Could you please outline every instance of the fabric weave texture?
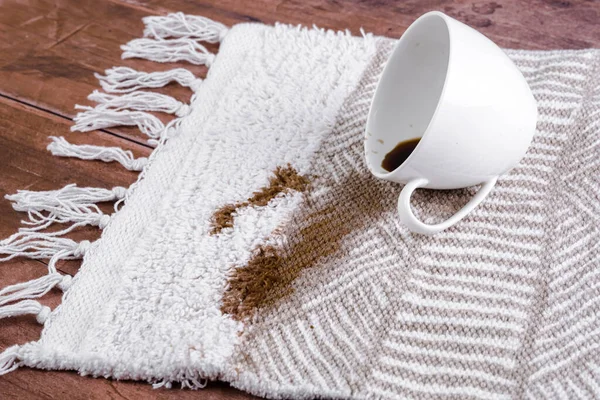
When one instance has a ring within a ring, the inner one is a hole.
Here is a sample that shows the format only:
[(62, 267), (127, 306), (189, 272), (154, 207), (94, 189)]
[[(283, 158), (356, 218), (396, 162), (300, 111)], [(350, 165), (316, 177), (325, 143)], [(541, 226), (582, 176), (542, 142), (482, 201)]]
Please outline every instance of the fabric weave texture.
[[(600, 246), (600, 51), (506, 51), (529, 82), (539, 107), (539, 124), (530, 149), (518, 166), (503, 176), (486, 200), (459, 224), (431, 238), (411, 233), (397, 220), (396, 201), (402, 185), (375, 179), (365, 166), (363, 143), (365, 122), (376, 83), (395, 40), (282, 25), (242, 24), (230, 27), (176, 134), (159, 146), (145, 165), (141, 179), (128, 193), (124, 206), (111, 218), (99, 241), (92, 243), (60, 306), (47, 317), (41, 340), (20, 346), (17, 352), (20, 364), (45, 369), (74, 369), (83, 374), (167, 384), (220, 378), (243, 390), (271, 398), (595, 398), (600, 397)], [(449, 191), (418, 190), (413, 197), (414, 212), (426, 222), (434, 222), (456, 211), (470, 199), (478, 188)], [(278, 168), (289, 168), (309, 182), (305, 190), (283, 188), (264, 204), (247, 201), (270, 184)], [(233, 224), (215, 232), (213, 214), (223, 206), (245, 204), (231, 211)], [(238, 306), (224, 313), (223, 302), (226, 297)]]

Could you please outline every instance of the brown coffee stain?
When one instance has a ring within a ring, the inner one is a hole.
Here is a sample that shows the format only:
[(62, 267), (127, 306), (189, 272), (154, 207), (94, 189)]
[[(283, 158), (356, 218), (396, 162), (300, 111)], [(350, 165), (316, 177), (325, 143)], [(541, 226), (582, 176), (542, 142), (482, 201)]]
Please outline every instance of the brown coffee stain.
[[(257, 308), (271, 305), (277, 300), (290, 294), (290, 285), (299, 275), (301, 271), (314, 265), (318, 259), (334, 253), (339, 249), (338, 226), (332, 225), (334, 212), (330, 209), (320, 211), (320, 215), (311, 216), (312, 222), (307, 226), (300, 229), (298, 235), (300, 240), (295, 242), (288, 250), (271, 246), (258, 246), (254, 251), (253, 255), (246, 265), (235, 270), (228, 282), (228, 288), (224, 294), (221, 311), (231, 315), (236, 319), (241, 320), (251, 316)], [(330, 229), (334, 232), (329, 235), (325, 232)], [(321, 243), (317, 242), (321, 237)]]
[(251, 196), (248, 200), (232, 204), (228, 204), (220, 208), (213, 214), (212, 223), (212, 228), (210, 234), (213, 235), (220, 233), (223, 229), (233, 227), (234, 223), (234, 216), (237, 210), (242, 208), (251, 206), (260, 207), (265, 206), (273, 199), (280, 194), (292, 191), (302, 192), (306, 190), (309, 184), (309, 180), (305, 177), (301, 175), (289, 164), (284, 167), (277, 167), (274, 172), (274, 176), (270, 178), (268, 186), (262, 188)]
[[(282, 247), (267, 245), (258, 246), (246, 265), (237, 267), (229, 278), (227, 288), (222, 299), (221, 311), (232, 316), (235, 320), (246, 320), (253, 316), (256, 310), (273, 305), (293, 292), (292, 284), (304, 270), (311, 268), (328, 258), (342, 255), (342, 240), (353, 231), (373, 222), (386, 208), (385, 199), (390, 197), (383, 194), (384, 186), (369, 178), (355, 177), (339, 197), (327, 199), (319, 204), (314, 203), (308, 194), (302, 212), (298, 213), (288, 224), (284, 234), (288, 239), (287, 245)], [(360, 185), (373, 185), (374, 196), (370, 199), (362, 198), (358, 192)]]
[(211, 236), (220, 233), (224, 229), (229, 227), (233, 227), (234, 216), (233, 215), (239, 207), (242, 207), (244, 203), (237, 204), (229, 204), (224, 206), (220, 208), (213, 214)]

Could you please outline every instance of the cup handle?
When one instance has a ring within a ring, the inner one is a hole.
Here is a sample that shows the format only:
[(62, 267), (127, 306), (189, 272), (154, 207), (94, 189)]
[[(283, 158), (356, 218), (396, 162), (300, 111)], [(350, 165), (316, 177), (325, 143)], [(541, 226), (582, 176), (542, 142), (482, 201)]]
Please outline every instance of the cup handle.
[(405, 185), (400, 194), (398, 201), (398, 213), (401, 220), (411, 231), (426, 235), (432, 235), (442, 231), (452, 226), (458, 222), (476, 207), (489, 193), (497, 181), (498, 175), (488, 180), (465, 206), (444, 222), (433, 225), (426, 224), (417, 219), (412, 212), (410, 202), (412, 194), (416, 189), (427, 185), (428, 181), (423, 178), (417, 178), (410, 181)]

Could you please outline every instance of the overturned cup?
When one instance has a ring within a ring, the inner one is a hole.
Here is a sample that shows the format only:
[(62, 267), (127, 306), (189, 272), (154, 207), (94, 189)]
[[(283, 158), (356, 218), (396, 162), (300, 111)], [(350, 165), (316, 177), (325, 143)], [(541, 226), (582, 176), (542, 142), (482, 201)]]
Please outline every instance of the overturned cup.
[[(366, 125), (365, 153), (367, 164), (372, 174), (379, 178), (405, 184), (399, 196), (398, 211), (401, 220), (411, 231), (423, 234), (434, 234), (456, 224), (478, 205), (492, 190), (499, 176), (515, 166), (525, 154), (534, 135), (537, 119), (536, 102), (522, 74), (502, 50), (479, 32), (439, 12), (429, 12), (415, 21), (397, 43), (384, 69), (373, 98)], [(414, 216), (410, 203), (411, 195), (417, 188), (440, 189), (456, 189), (482, 184), (480, 190), (462, 209), (442, 223), (432, 225), (424, 223)], [(407, 142), (415, 144), (414, 148), (399, 159), (397, 165), (389, 162), (389, 157)]]

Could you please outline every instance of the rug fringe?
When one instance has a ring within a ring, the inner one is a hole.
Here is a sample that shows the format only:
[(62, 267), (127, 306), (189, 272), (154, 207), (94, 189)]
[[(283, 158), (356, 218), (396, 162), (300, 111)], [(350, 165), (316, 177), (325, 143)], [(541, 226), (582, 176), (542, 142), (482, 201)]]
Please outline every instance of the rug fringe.
[(121, 58), (141, 58), (159, 62), (187, 61), (193, 64), (210, 66), (216, 56), (207, 50), (199, 41), (214, 43), (221, 42), (228, 32), (228, 28), (222, 24), (201, 16), (188, 16), (182, 13), (173, 13), (166, 16), (153, 16), (144, 18), (145, 27), (144, 38), (134, 39), (121, 47), (124, 52)]
[(72, 277), (68, 275), (64, 275), (57, 273), (50, 273), (39, 278), (5, 287), (4, 289), (0, 291), (0, 306), (19, 300), (37, 298), (41, 297), (50, 291), (52, 288), (57, 287), (64, 291), (69, 287)]
[[(65, 238), (61, 238), (44, 233), (30, 232), (19, 232), (0, 243), (0, 254), (7, 254), (5, 258), (0, 258), (0, 261), (6, 261), (18, 256), (25, 256), (33, 259), (50, 258), (48, 266), (48, 274), (42, 277), (25, 282), (9, 286), (0, 291), (0, 319), (16, 316), (33, 314), (40, 324), (44, 324), (51, 311), (49, 307), (30, 299), (40, 297), (49, 292), (52, 288), (58, 287), (65, 292), (70, 286), (72, 278), (68, 275), (61, 275), (56, 269), (56, 261), (63, 259), (73, 259), (82, 258), (92, 244), (86, 240), (78, 242)], [(0, 376), (2, 373), (2, 368), (0, 368)]]
[(177, 12), (164, 16), (151, 16), (143, 18), (145, 25), (144, 36), (150, 38), (162, 39), (171, 38), (190, 38), (211, 43), (216, 43), (221, 42), (229, 30), (225, 25), (207, 18), (200, 16), (186, 15), (181, 12)]
[[(56, 262), (60, 260), (65, 259), (72, 255), (71, 251), (66, 249), (57, 252), (50, 260), (48, 267), (48, 274), (38, 278), (29, 281), (8, 286), (0, 291), (0, 318), (16, 315), (14, 313), (20, 311), (19, 307), (8, 306), (7, 304), (21, 300), (28, 300), (41, 297), (50, 291), (52, 288), (57, 287), (64, 292), (70, 287), (72, 280), (70, 275), (64, 275), (59, 273), (56, 268)], [(24, 310), (30, 310), (32, 305), (28, 305)], [(20, 302), (21, 306), (28, 303)]]
[(55, 223), (63, 224), (70, 223), (74, 223), (70, 227), (54, 232), (46, 233), (51, 236), (60, 236), (72, 231), (77, 227), (89, 225), (98, 227), (103, 230), (110, 221), (110, 215), (105, 214), (95, 205), (84, 206), (66, 203), (56, 207), (46, 207), (46, 213), (33, 210), (28, 211), (29, 220), (25, 220), (21, 221), (26, 227), (21, 228), (20, 231), (27, 232), (39, 231), (44, 229)]
[(0, 355), (0, 376), (11, 372), (19, 368), (19, 364), (17, 361), (18, 355), (18, 351), (21, 347), (18, 345), (14, 345), (4, 350)]
[(33, 231), (21, 231), (16, 233), (4, 240), (0, 241), (0, 255), (7, 255), (0, 258), (0, 261), (7, 261), (17, 257), (22, 256), (34, 259), (50, 259), (58, 253), (63, 251), (64, 259), (74, 259), (81, 258), (91, 245), (91, 241), (85, 240), (77, 242), (70, 239)]
[(154, 88), (160, 88), (172, 82), (177, 82), (180, 86), (188, 87), (194, 92), (199, 88), (203, 81), (192, 74), (189, 70), (182, 68), (178, 68), (166, 71), (156, 72), (147, 72), (137, 71), (128, 67), (114, 67), (105, 71), (105, 75), (95, 74), (95, 76), (99, 81), (104, 91), (111, 93), (127, 93), (141, 89)]
[(199, 378), (189, 377), (188, 378), (181, 381), (181, 388), (188, 388), (192, 390), (196, 390), (204, 388), (207, 386), (208, 380), (203, 378), (197, 379)]
[[(56, 287), (64, 291), (70, 287), (72, 276), (60, 274), (56, 268), (57, 261), (82, 258), (93, 243), (86, 240), (79, 242), (61, 236), (79, 226), (94, 225), (103, 228), (109, 223), (111, 216), (103, 213), (95, 203), (115, 201), (115, 211), (138, 182), (128, 188), (118, 187), (110, 189), (77, 187), (74, 183), (54, 191), (38, 191), (20, 190), (15, 194), (6, 196), (16, 210), (28, 213), (29, 220), (22, 223), (28, 226), (0, 242), (0, 262), (23, 256), (33, 259), (49, 259), (48, 272), (45, 276), (6, 287), (0, 291), (0, 318), (30, 314), (35, 315), (38, 322), (44, 324), (51, 313), (50, 308), (32, 299), (41, 297)], [(190, 113), (190, 106), (167, 95), (137, 90), (163, 87), (173, 81), (191, 89), (195, 96), (204, 81), (182, 67), (162, 72), (142, 72), (126, 67), (115, 67), (105, 71), (105, 76), (95, 74), (104, 90), (110, 93), (128, 93), (120, 97), (95, 91), (87, 98), (98, 103), (97, 107), (75, 106), (82, 111), (74, 119), (75, 125), (70, 129), (84, 132), (121, 125), (136, 126), (150, 138), (148, 142), (152, 145), (161, 145), (179, 129), (182, 119)], [(123, 46), (122, 58), (138, 57), (159, 62), (187, 61), (193, 64), (210, 66), (215, 58), (199, 41), (214, 43), (221, 42), (229, 30), (225, 25), (203, 17), (175, 13), (164, 16), (145, 17), (145, 38), (133, 40)], [(143, 169), (151, 161), (144, 157), (135, 159), (132, 152), (120, 148), (71, 144), (63, 137), (52, 137), (48, 149), (53, 155), (109, 162), (116, 161), (129, 170), (142, 171), (138, 181), (143, 177)], [(18, 360), (21, 346), (13, 346), (0, 353), (0, 375), (14, 371), (23, 363)], [(203, 379), (184, 377), (181, 387), (200, 388), (207, 384)], [(57, 232), (39, 232), (55, 223), (73, 223), (70, 227)], [(177, 116), (166, 125), (149, 112), (164, 112)], [(156, 386), (171, 387), (171, 381), (164, 380)]]
[(135, 58), (140, 58), (162, 63), (169, 62), (186, 61), (193, 64), (211, 66), (215, 56), (208, 49), (193, 39), (184, 38), (163, 40), (157, 40), (149, 38), (139, 38), (131, 41), (120, 47), (123, 50), (122, 59)]
[(12, 304), (11, 304), (0, 307), (0, 319), (19, 316), (28, 315), (35, 315), (37, 322), (43, 325), (51, 311), (51, 309), (47, 306), (43, 305), (37, 301), (33, 300), (25, 300)]
[(45, 233), (49, 236), (61, 236), (78, 227), (88, 225), (97, 226), (101, 229), (105, 228), (110, 220), (110, 215), (104, 214), (95, 203), (122, 199), (126, 189), (119, 187), (110, 190), (98, 188), (78, 188), (73, 183), (57, 191), (20, 191), (16, 194), (5, 196), (9, 201), (13, 202), (13, 208), (18, 211), (27, 212), (29, 220), (20, 221), (27, 226), (19, 230), (23, 232), (30, 232), (42, 230), (55, 223), (74, 223), (71, 226), (59, 231)]
[(111, 94), (103, 93), (96, 90), (87, 98), (99, 104), (96, 108), (101, 108), (119, 110), (128, 109), (140, 111), (162, 112), (175, 115), (178, 117), (183, 117), (189, 114), (190, 110), (190, 106), (181, 102), (170, 96), (158, 93), (142, 91), (136, 91), (126, 94), (120, 96)]
[(86, 205), (104, 202), (109, 202), (121, 199), (125, 197), (127, 190), (126, 188), (118, 186), (111, 189), (88, 187), (79, 187), (74, 183), (57, 190), (43, 191), (18, 190), (16, 194), (6, 195), (5, 198), (13, 203), (13, 207), (16, 211), (25, 212), (32, 210), (43, 211), (50, 207), (54, 207), (59, 206), (65, 203), (71, 203), (79, 205)]
[[(192, 390), (196, 390), (205, 388), (208, 384), (208, 380), (204, 378), (190, 377), (182, 378), (176, 380), (175, 382), (180, 382), (181, 386), (181, 389), (187, 388)], [(158, 389), (162, 388), (171, 389), (174, 381), (166, 378), (158, 381), (151, 381), (153, 389)]]
[(153, 389), (159, 389), (165, 387), (163, 388), (171, 389), (172, 385), (171, 381), (170, 381), (166, 379), (162, 379), (162, 380), (154, 382), (152, 384)]
[(69, 142), (63, 137), (49, 137), (52, 141), (46, 148), (55, 156), (78, 158), (84, 160), (98, 160), (106, 162), (111, 162), (115, 161), (119, 163), (128, 170), (135, 171), (141, 171), (147, 163), (148, 159), (144, 157), (135, 158), (130, 150), (124, 150), (119, 147), (110, 147), (90, 145), (76, 145)]
[(118, 126), (137, 126), (141, 132), (152, 138), (159, 138), (165, 126), (158, 118), (146, 112), (122, 110), (112, 110), (101, 107), (94, 108), (87, 106), (76, 105), (76, 109), (86, 110), (77, 114), (74, 119), (75, 125), (71, 126), (71, 131), (76, 131), (85, 132)]

